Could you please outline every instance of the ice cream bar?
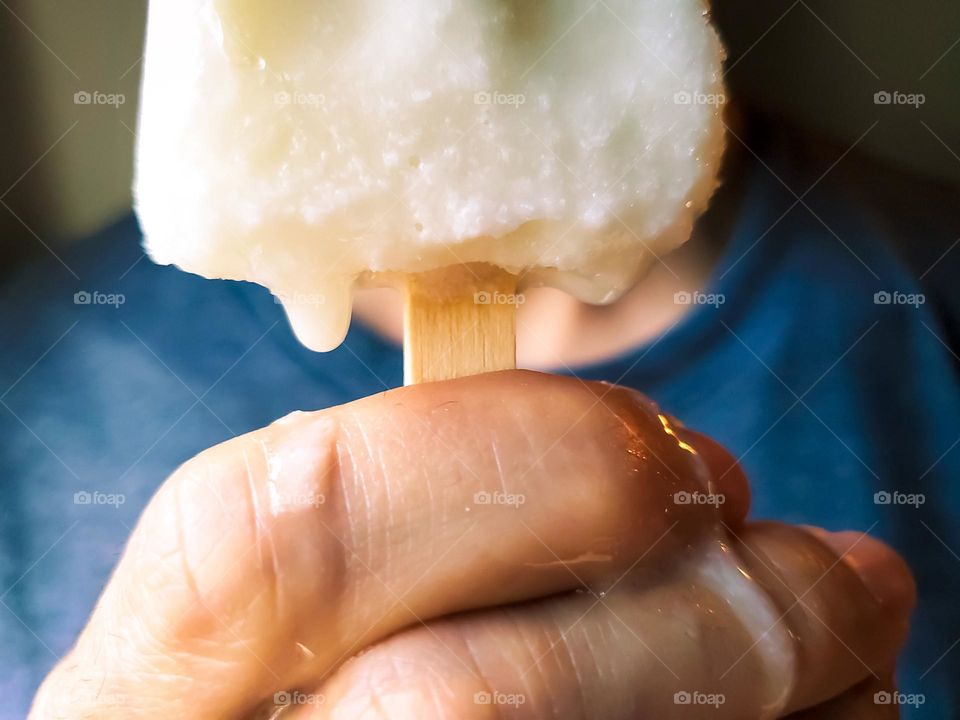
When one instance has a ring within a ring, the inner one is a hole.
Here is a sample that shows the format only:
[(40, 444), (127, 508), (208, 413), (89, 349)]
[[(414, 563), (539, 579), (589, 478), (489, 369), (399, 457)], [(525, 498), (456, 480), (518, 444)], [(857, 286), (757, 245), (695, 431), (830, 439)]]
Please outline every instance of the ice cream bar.
[(657, 257), (685, 241), (714, 189), (722, 145), (722, 47), (700, 0), (263, 0), (153, 0), (150, 5), (134, 196), (152, 259), (212, 278), (247, 280), (265, 285), (280, 298), (301, 341), (317, 351), (335, 348), (347, 333), (353, 289), (359, 284), (391, 282), (404, 275), (479, 263), (522, 277), (524, 283), (557, 286), (590, 303), (608, 303), (630, 288)]

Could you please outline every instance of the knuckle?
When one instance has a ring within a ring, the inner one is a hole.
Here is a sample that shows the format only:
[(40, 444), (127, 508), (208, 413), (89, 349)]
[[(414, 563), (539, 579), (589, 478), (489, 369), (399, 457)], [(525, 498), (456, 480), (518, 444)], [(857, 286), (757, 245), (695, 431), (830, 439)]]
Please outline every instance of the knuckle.
[[(678, 538), (707, 530), (715, 520), (719, 498), (713, 503), (709, 494), (709, 470), (701, 457), (680, 438), (671, 422), (652, 401), (631, 390), (610, 386), (591, 386), (585, 394), (589, 403), (576, 430), (571, 433), (567, 456), (557, 459), (583, 481), (570, 484), (577, 496), (566, 501), (567, 511), (580, 522), (590, 523), (596, 532), (615, 533), (634, 553), (676, 526), (687, 533), (677, 533)], [(673, 539), (666, 537), (663, 550), (671, 548)]]
[(336, 428), (322, 417), (305, 415), (285, 418), (266, 428), (204, 451), (177, 470), (153, 501), (133, 542), (135, 560), (124, 591), (131, 614), (146, 603), (151, 609), (150, 631), (159, 646), (177, 651), (206, 653), (212, 638), (230, 644), (255, 632), (280, 639), (286, 631), (293, 632), (311, 608), (314, 616), (317, 601), (330, 597), (337, 586), (337, 570), (343, 566), (342, 547), (325, 531), (336, 508)]
[[(506, 715), (501, 705), (494, 702), (494, 693), (482, 678), (482, 674), (463, 645), (462, 639), (438, 625), (435, 630), (437, 637), (418, 631), (380, 645), (345, 666), (341, 675), (335, 680), (334, 697), (329, 708), (329, 717), (371, 720), (444, 720), (449, 717), (464, 720), (498, 720)], [(459, 662), (451, 662), (453, 652)]]

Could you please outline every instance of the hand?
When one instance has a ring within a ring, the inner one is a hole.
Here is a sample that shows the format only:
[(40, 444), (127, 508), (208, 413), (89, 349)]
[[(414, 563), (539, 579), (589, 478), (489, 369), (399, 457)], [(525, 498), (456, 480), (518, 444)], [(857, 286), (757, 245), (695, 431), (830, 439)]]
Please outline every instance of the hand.
[[(392, 391), (327, 411), (295, 414), (200, 454), (176, 472), (151, 501), (77, 645), (42, 684), (31, 718), (304, 718), (393, 719), (706, 717), (720, 719), (774, 717), (831, 702), (881, 717), (868, 689), (887, 678), (905, 634), (915, 592), (908, 569), (885, 545), (856, 533), (833, 535), (775, 524), (744, 524), (750, 493), (731, 457), (706, 438), (672, 425), (649, 401), (626, 389), (530, 373), (509, 372)], [(826, 704), (821, 717), (837, 717)]]

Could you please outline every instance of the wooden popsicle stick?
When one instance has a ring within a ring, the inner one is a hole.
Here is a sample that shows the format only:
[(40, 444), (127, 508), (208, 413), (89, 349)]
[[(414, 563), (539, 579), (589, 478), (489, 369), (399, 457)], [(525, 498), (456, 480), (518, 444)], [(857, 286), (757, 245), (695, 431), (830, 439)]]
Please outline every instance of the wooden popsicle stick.
[(407, 276), (405, 291), (404, 332), (404, 372), (406, 385), (451, 379), (482, 373), (516, 368), (516, 277), (499, 268), (487, 264), (477, 263), (446, 268)]

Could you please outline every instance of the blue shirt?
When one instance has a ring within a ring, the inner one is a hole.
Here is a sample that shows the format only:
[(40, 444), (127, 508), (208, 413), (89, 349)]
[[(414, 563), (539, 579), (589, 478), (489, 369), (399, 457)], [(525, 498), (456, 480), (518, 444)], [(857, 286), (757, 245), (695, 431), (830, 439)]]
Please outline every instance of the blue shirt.
[[(576, 370), (582, 376), (639, 388), (689, 425), (716, 437), (741, 458), (754, 487), (754, 517), (869, 531), (903, 552), (917, 576), (920, 596), (910, 641), (899, 666), (902, 691), (924, 694), (923, 706), (903, 708), (906, 718), (958, 718), (957, 683), (960, 678), (960, 386), (958, 380), (960, 248), (942, 254), (960, 235), (957, 210), (918, 185), (900, 186), (848, 157), (817, 182), (834, 160), (808, 152), (787, 137), (756, 140), (728, 209), (734, 220), (708, 292), (723, 297), (723, 304), (698, 305), (663, 336), (621, 356)], [(251, 284), (207, 281), (144, 259), (136, 220), (128, 217), (64, 256), (34, 264), (4, 284), (0, 298), (0, 470), (3, 490), (0, 521), (0, 718), (22, 718), (42, 677), (76, 639), (148, 498), (176, 466), (208, 446), (268, 424), (291, 410), (328, 407), (401, 384), (401, 351), (356, 323), (341, 349), (317, 355), (300, 346), (268, 292)]]

